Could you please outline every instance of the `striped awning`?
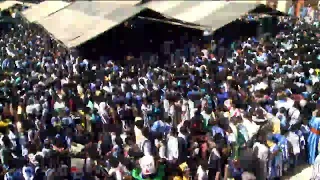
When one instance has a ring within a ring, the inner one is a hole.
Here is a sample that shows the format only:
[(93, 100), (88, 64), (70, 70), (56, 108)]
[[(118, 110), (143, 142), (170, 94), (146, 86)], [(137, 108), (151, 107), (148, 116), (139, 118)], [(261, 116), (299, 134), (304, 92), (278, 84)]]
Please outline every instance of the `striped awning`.
[(51, 15), (46, 18), (41, 19), (37, 22), (42, 26), (57, 39), (63, 43), (68, 47), (74, 47), (79, 45), (93, 38), (117, 25), (122, 23), (122, 22), (135, 15), (145, 8), (142, 7), (138, 7), (122, 3), (109, 1), (76, 1), (67, 7)]
[(142, 5), (142, 6), (153, 10), (169, 17), (180, 20), (186, 22), (197, 24), (202, 26), (206, 26), (209, 28), (216, 29), (235, 20), (249, 11), (257, 7), (260, 3), (256, 1), (252, 0), (253, 1), (152, 1)]
[(26, 19), (30, 22), (34, 22), (46, 17), (53, 13), (54, 13), (66, 7), (72, 3), (61, 1), (44, 1), (37, 5), (35, 5), (28, 9), (22, 13)]

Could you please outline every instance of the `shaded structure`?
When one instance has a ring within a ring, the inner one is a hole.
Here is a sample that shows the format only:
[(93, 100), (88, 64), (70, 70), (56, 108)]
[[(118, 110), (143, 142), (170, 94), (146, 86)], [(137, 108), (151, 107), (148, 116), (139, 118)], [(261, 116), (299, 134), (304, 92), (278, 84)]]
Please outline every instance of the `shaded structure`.
[[(84, 56), (91, 59), (100, 60), (106, 57), (116, 60), (122, 60), (126, 56), (142, 57), (141, 53), (148, 54), (163, 54), (164, 50), (162, 46), (164, 41), (173, 42), (170, 49), (183, 49), (188, 42), (199, 44), (203, 39), (203, 31), (205, 30), (214, 35), (209, 38), (218, 38), (226, 36), (231, 40), (238, 38), (239, 34), (246, 32), (248, 36), (256, 35), (257, 23), (253, 22), (249, 24), (236, 20), (249, 12), (262, 13), (274, 13), (272, 9), (253, 1), (239, 1), (235, 2), (225, 1), (150, 1), (145, 3), (120, 1), (78, 1), (70, 3), (57, 5), (60, 8), (44, 9), (39, 18), (33, 18), (36, 14), (38, 8), (33, 8), (28, 12), (24, 13), (27, 19), (34, 21), (40, 25), (68, 48), (76, 48), (80, 49)], [(251, 30), (248, 31), (242, 31), (247, 28)]]
[[(69, 48), (77, 46), (85, 42), (110, 29), (117, 25), (141, 11), (143, 8), (130, 5), (126, 5), (122, 3), (109, 2), (97, 1), (90, 2), (86, 1), (76, 1), (65, 8), (45, 18), (38, 20), (38, 23), (46, 29), (54, 36)], [(52, 22), (59, 22), (59, 26), (58, 24)]]
[(4, 2), (0, 2), (0, 9), (1, 11), (6, 10), (14, 6), (18, 5), (22, 5), (24, 3), (17, 1), (2, 1)]
[(60, 1), (45, 1), (33, 6), (29, 9), (23, 12), (22, 13), (25, 18), (30, 22), (35, 22), (43, 18), (45, 18), (58, 11), (66, 7), (71, 4), (70, 2)]
[(123, 23), (120, 24), (106, 32), (101, 34), (96, 38), (92, 39), (78, 47), (82, 53), (83, 57), (90, 57), (96, 60), (99, 60), (101, 56), (105, 56), (114, 60), (121, 60), (126, 59), (127, 56), (131, 56), (139, 58), (141, 57), (141, 60), (148, 60), (152, 53), (161, 56), (163, 49), (162, 44), (163, 46), (164, 41), (175, 41), (173, 49), (183, 48), (183, 44), (188, 42), (188, 37), (193, 37), (194, 39), (198, 39), (202, 37), (202, 31), (200, 27), (196, 27), (192, 25), (182, 24), (170, 21), (170, 20), (158, 13), (148, 9), (145, 9), (134, 16), (128, 19)]

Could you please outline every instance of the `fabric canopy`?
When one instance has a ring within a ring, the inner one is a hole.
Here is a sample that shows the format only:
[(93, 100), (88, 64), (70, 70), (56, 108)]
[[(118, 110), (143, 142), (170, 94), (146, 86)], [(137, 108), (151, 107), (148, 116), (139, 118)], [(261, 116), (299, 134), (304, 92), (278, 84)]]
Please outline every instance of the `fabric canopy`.
[(229, 2), (228, 4), (214, 12), (201, 19), (200, 18), (197, 22), (204, 25), (209, 26), (213, 29), (211, 30), (216, 30), (238, 19), (261, 4), (253, 3), (246, 3), (238, 1), (239, 2)]
[(241, 16), (260, 5), (260, 3), (255, 1), (152, 1), (141, 6), (146, 7), (170, 17), (186, 22), (197, 24), (201, 26), (205, 26), (214, 30), (219, 28), (237, 19)]
[(70, 3), (62, 1), (44, 1), (37, 5), (32, 6), (30, 9), (28, 9), (22, 13), (26, 19), (30, 22), (34, 22), (46, 17), (53, 13), (54, 13), (66, 7), (72, 3)]
[(229, 3), (225, 1), (152, 1), (141, 5), (143, 6), (167, 16), (176, 19), (178, 19), (185, 22), (196, 23), (198, 24), (197, 21), (200, 20), (210, 14), (225, 6), (225, 5)]
[(24, 4), (18, 1), (3, 1), (5, 2), (0, 2), (0, 10), (5, 10), (14, 6), (18, 4)]
[(289, 16), (289, 14), (282, 12), (278, 10), (276, 10), (270, 7), (264, 5), (260, 5), (258, 6), (254, 9), (250, 11), (250, 13), (257, 14), (265, 14), (269, 15), (282, 16)]
[(77, 46), (93, 38), (117, 25), (140, 12), (145, 8), (133, 6), (130, 4), (126, 4), (120, 1), (76, 1), (67, 7), (47, 17), (48, 18), (41, 19), (37, 22), (42, 26), (57, 39), (61, 41), (65, 45), (70, 48)]

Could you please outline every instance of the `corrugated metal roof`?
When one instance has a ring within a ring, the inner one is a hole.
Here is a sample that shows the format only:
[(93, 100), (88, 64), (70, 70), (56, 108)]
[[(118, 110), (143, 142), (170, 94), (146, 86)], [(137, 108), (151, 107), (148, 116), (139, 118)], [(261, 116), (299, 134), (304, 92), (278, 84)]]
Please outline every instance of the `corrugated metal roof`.
[(31, 22), (34, 22), (46, 17), (53, 13), (54, 13), (66, 7), (72, 3), (61, 1), (44, 1), (37, 5), (35, 5), (28, 9), (22, 13), (27, 20)]
[(144, 8), (116, 2), (108, 1), (76, 1), (67, 7), (45, 18), (39, 20), (38, 23), (42, 25), (49, 32), (68, 47), (74, 47), (79, 45), (85, 42), (119, 24), (143, 10)]

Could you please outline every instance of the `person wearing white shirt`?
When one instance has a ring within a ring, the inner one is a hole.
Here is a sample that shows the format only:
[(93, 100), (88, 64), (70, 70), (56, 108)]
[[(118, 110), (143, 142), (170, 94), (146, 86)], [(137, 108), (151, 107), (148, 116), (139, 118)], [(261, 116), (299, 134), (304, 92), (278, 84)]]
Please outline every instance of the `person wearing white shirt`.
[(294, 101), (293, 100), (289, 98), (285, 98), (285, 99), (277, 101), (275, 101), (275, 106), (278, 110), (279, 109), (282, 107), (283, 107), (288, 110), (289, 109), (294, 105)]
[(177, 134), (176, 130), (172, 130), (168, 136), (167, 143), (167, 158), (169, 161), (176, 160), (178, 159), (179, 155), (179, 150), (178, 143)]
[(54, 108), (55, 110), (64, 109), (65, 107), (65, 106), (64, 102), (60, 99), (54, 103)]
[(165, 99), (163, 101), (163, 105), (165, 114), (165, 118), (167, 118), (169, 113), (170, 103), (169, 105), (169, 100)]
[(208, 175), (206, 171), (202, 165), (200, 165), (197, 170), (197, 180), (208, 180), (209, 179)]
[(173, 118), (172, 119), (172, 125), (176, 126), (177, 124), (176, 118), (176, 114), (174, 113), (176, 113), (175, 106), (174, 104), (171, 104), (169, 108), (169, 112), (168, 113), (169, 117)]
[(140, 144), (138, 144), (140, 148), (140, 149), (144, 154), (145, 156), (150, 155), (152, 155), (152, 148), (151, 141), (147, 138), (149, 134), (149, 129), (145, 128), (144, 128), (140, 131), (142, 132), (142, 136), (141, 139)]
[(256, 142), (253, 146), (253, 149), (254, 153), (259, 160), (257, 164), (259, 171), (257, 173), (257, 177), (261, 177), (261, 179), (267, 179), (268, 175), (267, 165), (269, 153), (269, 148), (264, 144), (260, 142)]
[(17, 146), (16, 139), (17, 137), (10, 129), (9, 132), (8, 136), (10, 140), (13, 147), (16, 147)]
[(294, 106), (289, 109), (288, 114), (290, 120), (289, 122), (290, 126), (294, 125), (298, 123), (299, 123), (300, 119), (300, 110), (295, 107), (299, 105), (295, 104)]

